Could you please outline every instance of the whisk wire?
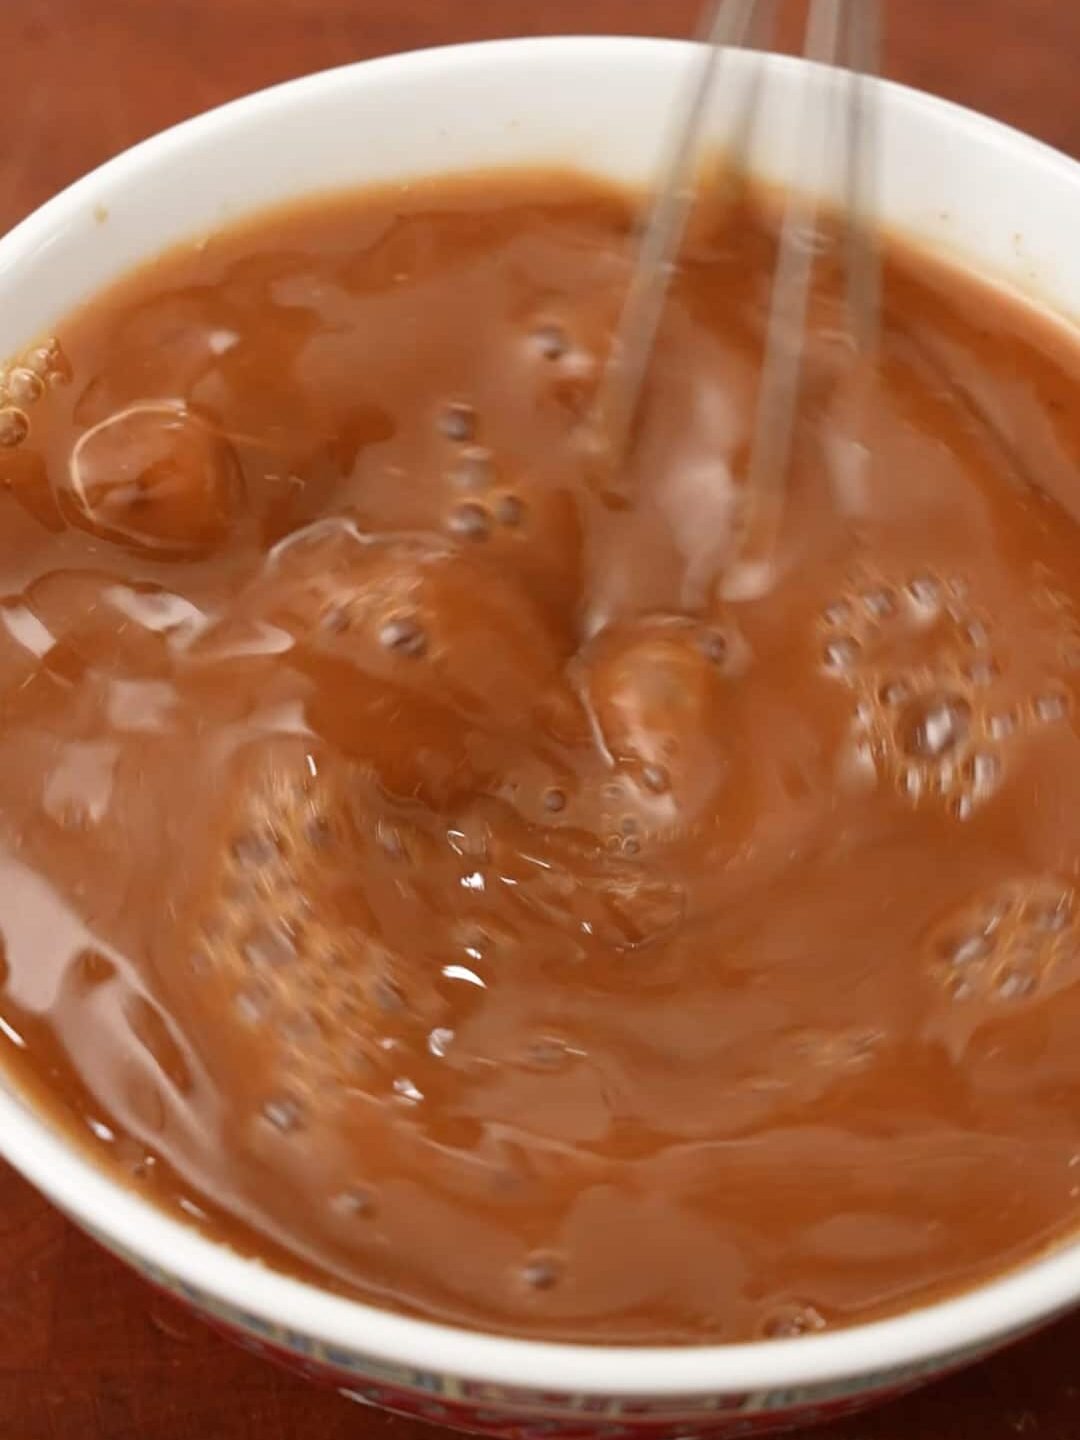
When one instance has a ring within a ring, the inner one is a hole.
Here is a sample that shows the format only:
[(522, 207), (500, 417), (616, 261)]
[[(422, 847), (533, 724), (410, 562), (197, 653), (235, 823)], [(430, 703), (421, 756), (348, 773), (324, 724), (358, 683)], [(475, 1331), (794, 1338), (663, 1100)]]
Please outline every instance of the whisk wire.
[(672, 144), (661, 166), (662, 180), (655, 192), (644, 230), (631, 284), (619, 320), (602, 385), (599, 409), (606, 450), (616, 465), (625, 453), (671, 282), (675, 257), (680, 249), (697, 192), (696, 183), (707, 126), (707, 111), (726, 49), (741, 47), (758, 34), (761, 6), (771, 0), (717, 0), (707, 11), (700, 33), (701, 52), (672, 132)]
[[(820, 203), (817, 197), (821, 164), (829, 149), (828, 112), (822, 115), (807, 92), (800, 123), (798, 157), (799, 188), (787, 193), (779, 238), (745, 496), (745, 519), (737, 563), (724, 585), (728, 595), (750, 596), (768, 588), (784, 509), (801, 374), (808, 301), (820, 235)], [(803, 55), (812, 62), (833, 64), (851, 49), (853, 17), (872, 0), (810, 0)], [(863, 210), (864, 158), (858, 144), (862, 79), (851, 72), (848, 83), (849, 100), (844, 147), (848, 213), (853, 226)], [(857, 289), (853, 270), (848, 271), (849, 321), (857, 345), (867, 342), (873, 323), (865, 308), (873, 301), (875, 252), (862, 241), (848, 245), (860, 267)], [(860, 236), (869, 233), (859, 224)]]
[[(617, 477), (627, 451), (679, 251), (684, 239), (707, 138), (708, 106), (721, 75), (723, 50), (768, 41), (775, 12), (774, 0), (719, 0), (708, 12), (702, 34), (704, 45), (674, 131), (673, 142), (646, 221), (633, 278), (615, 332), (598, 408), (611, 475)], [(798, 400), (808, 302), (820, 232), (819, 203), (814, 197), (828, 143), (827, 116), (807, 92), (800, 124), (795, 188), (788, 191), (780, 230), (745, 495), (745, 516), (735, 569), (727, 587), (737, 593), (767, 584), (783, 512)], [(847, 229), (846, 270), (848, 325), (857, 351), (869, 354), (876, 334), (880, 284), (872, 221), (876, 138), (866, 76), (876, 73), (880, 33), (880, 0), (809, 0), (803, 54), (808, 60), (848, 67), (842, 148)], [(736, 164), (749, 152), (761, 78), (755, 75), (748, 104), (736, 121)]]
[(846, 192), (845, 199), (848, 244), (847, 279), (849, 319), (859, 351), (870, 352), (875, 342), (880, 309), (880, 269), (873, 220), (876, 209), (876, 165), (877, 143), (876, 110), (869, 92), (868, 79), (878, 76), (880, 68), (881, 33), (881, 11), (879, 0), (848, 0), (850, 12), (847, 30), (848, 98), (848, 127)]

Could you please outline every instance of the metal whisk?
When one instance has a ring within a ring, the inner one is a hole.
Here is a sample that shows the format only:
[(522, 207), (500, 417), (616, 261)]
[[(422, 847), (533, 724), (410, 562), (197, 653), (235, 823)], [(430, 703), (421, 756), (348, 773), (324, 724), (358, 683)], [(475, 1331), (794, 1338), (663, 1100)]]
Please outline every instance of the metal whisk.
[[(618, 323), (600, 393), (599, 413), (610, 474), (617, 478), (627, 452), (675, 264), (696, 195), (697, 180), (707, 143), (709, 100), (722, 78), (725, 52), (736, 47), (767, 48), (775, 21), (776, 0), (716, 0), (706, 14), (700, 58), (673, 130), (673, 143), (647, 218), (630, 288)], [(812, 193), (793, 190), (787, 196), (779, 240), (746, 490), (745, 521), (737, 560), (744, 588), (760, 588), (768, 571), (782, 517), (799, 386), (805, 321), (819, 224), (818, 205)], [(841, 126), (847, 236), (846, 272), (848, 321), (853, 341), (862, 353), (870, 351), (876, 334), (879, 299), (877, 251), (872, 226), (874, 203), (874, 115), (865, 80), (877, 71), (880, 40), (880, 0), (809, 0), (804, 58), (846, 68), (848, 74)], [(756, 82), (732, 148), (736, 165), (751, 130), (757, 87)], [(815, 125), (802, 124), (802, 147), (819, 149), (826, 142)], [(821, 158), (819, 153), (800, 154), (799, 177), (812, 176)]]

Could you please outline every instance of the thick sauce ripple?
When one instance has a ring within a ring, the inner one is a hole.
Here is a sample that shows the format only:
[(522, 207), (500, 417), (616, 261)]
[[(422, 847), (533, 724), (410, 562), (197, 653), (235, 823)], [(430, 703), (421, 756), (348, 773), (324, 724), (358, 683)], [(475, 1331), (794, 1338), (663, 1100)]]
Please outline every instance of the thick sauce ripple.
[(889, 253), (881, 363), (872, 379), (851, 359), (838, 295), (841, 249), (821, 257), (777, 582), (761, 599), (724, 598), (740, 513), (775, 238), (763, 211), (701, 216), (675, 285), (620, 506), (599, 485), (587, 421), (629, 270), (632, 201), (570, 176), (506, 176), (321, 202), (175, 252), (98, 301), (9, 368), (0, 385), (0, 1056), (18, 1082), (130, 1184), (246, 1251), (380, 1304), (497, 1331), (594, 1341), (683, 1342), (793, 1334), (868, 1318), (988, 1277), (1071, 1232), (1080, 1202), (1080, 745), (1076, 717), (1080, 654), (1080, 345), (1016, 303), (901, 250)]

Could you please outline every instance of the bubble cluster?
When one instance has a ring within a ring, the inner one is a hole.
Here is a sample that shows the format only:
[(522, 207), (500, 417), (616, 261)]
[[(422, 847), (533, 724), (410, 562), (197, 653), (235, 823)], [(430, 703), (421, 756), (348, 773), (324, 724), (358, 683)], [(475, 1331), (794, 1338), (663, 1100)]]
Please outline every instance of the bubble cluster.
[(429, 1037), (450, 1035), (431, 999), (410, 983), (405, 965), (386, 947), (358, 889), (343, 890), (365, 854), (365, 863), (385, 851), (361, 818), (374, 802), (359, 771), (321, 757), (314, 768), (263, 755), (246, 757), (230, 804), (220, 852), (211, 858), (211, 877), (195, 916), (196, 945), (187, 983), (203, 991), (215, 1023), (233, 1027), (237, 1041), (247, 1031), (257, 1045), (272, 1035), (276, 1059), (269, 1073), (260, 1119), (275, 1132), (287, 1136), (305, 1129), (317, 1098), (330, 1086), (370, 1085), (378, 1075), (385, 1090), (415, 1104), (424, 1097), (418, 1087), (402, 1080), (398, 1067), (402, 1051), (430, 1054)]
[(30, 433), (30, 420), (27, 410), (42, 399), (47, 388), (67, 383), (71, 377), (71, 368), (57, 338), (52, 337), (33, 347), (6, 368), (0, 369), (0, 447), (13, 448), (21, 444)]
[(1053, 877), (1036, 877), (999, 886), (975, 900), (934, 929), (927, 942), (931, 973), (955, 1002), (976, 1001), (1005, 1004), (1039, 996), (1060, 979), (1074, 977), (1080, 958), (1080, 919), (1074, 887)]
[(41, 378), (49, 385), (55, 387), (68, 383), (72, 377), (72, 367), (58, 338), (54, 336), (48, 338), (25, 352), (21, 360), (21, 366)]
[(495, 458), (490, 448), (474, 443), (479, 419), (471, 407), (458, 403), (451, 403), (442, 410), (439, 423), (440, 432), (455, 445), (455, 453), (447, 474), (451, 493), (460, 492), (446, 511), (443, 522), (446, 530), (454, 539), (467, 543), (488, 540), (496, 528), (512, 530), (522, 527), (527, 517), (527, 508), (521, 496), (508, 488), (490, 494), (497, 478)]
[[(1008, 743), (1018, 731), (1020, 720), (1007, 701), (990, 626), (971, 606), (964, 583), (921, 572), (895, 585), (877, 576), (835, 598), (823, 610), (819, 632), (823, 671), (851, 688), (855, 698), (852, 732), (855, 750), (909, 805), (938, 804), (960, 821), (970, 819), (1000, 789), (1007, 763)], [(1055, 691), (1047, 691), (1042, 707), (1050, 724), (1064, 703)]]
[(817, 1308), (810, 1304), (794, 1302), (774, 1309), (764, 1320), (761, 1327), (762, 1336), (767, 1339), (789, 1339), (820, 1332), (826, 1328), (827, 1323), (824, 1317)]
[(521, 527), (527, 518), (525, 502), (514, 492), (505, 492), (493, 498), (490, 503), (471, 500), (457, 504), (448, 511), (445, 522), (447, 531), (454, 537), (467, 543), (485, 541), (490, 538), (496, 526), (511, 530)]

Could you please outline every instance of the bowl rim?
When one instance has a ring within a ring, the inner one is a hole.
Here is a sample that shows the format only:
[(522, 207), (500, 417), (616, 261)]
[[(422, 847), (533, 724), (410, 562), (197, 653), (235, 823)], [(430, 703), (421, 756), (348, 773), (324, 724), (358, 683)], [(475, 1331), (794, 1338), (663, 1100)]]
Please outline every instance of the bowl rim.
[[(242, 1255), (169, 1215), (109, 1176), (24, 1099), (0, 1085), (0, 1156), (103, 1244), (235, 1312), (241, 1325), (245, 1317), (407, 1371), (432, 1372), (525, 1390), (630, 1398), (702, 1397), (865, 1380), (867, 1389), (947, 1366), (1018, 1336), (1080, 1299), (1080, 1236), (981, 1285), (881, 1320), (794, 1339), (680, 1346), (598, 1345), (525, 1339), (417, 1318), (329, 1292)], [(0, 240), (0, 289), (9, 266), (28, 251), (40, 249), (106, 186), (131, 185), (171, 152), (179, 152), (237, 120), (248, 120), (326, 88), (349, 87), (373, 74), (417, 84), (444, 66), (528, 64), (530, 57), (614, 60), (650, 51), (685, 57), (692, 47), (689, 41), (601, 35), (511, 39), (429, 48), (339, 66), (254, 92), (151, 136), (77, 180), (24, 219)], [(1022, 132), (942, 98), (885, 80), (876, 82), (899, 110), (920, 111), (947, 129), (964, 129), (1028, 162), (1050, 164), (1071, 185), (1080, 185), (1080, 163)], [(807, 65), (795, 57), (756, 53), (745, 61), (782, 70)], [(19, 1039), (0, 1019), (0, 1030), (17, 1045)]]

